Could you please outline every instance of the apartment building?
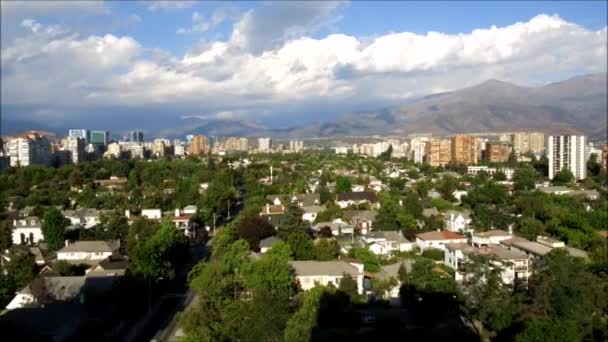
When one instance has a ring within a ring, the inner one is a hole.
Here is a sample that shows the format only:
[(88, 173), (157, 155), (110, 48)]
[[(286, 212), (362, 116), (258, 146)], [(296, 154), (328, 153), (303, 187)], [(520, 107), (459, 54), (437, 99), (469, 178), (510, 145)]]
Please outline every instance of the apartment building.
[(272, 146), (272, 139), (268, 137), (263, 137), (265, 138), (259, 138), (258, 141), (258, 150), (263, 151), (267, 151), (271, 150)]
[(46, 165), (50, 164), (52, 157), (51, 145), (49, 141), (34, 130), (20, 135), (16, 138), (9, 141), (8, 144), (8, 150), (10, 158), (10, 166)]
[(480, 152), (480, 148), (478, 142), (478, 138), (473, 136), (463, 135), (456, 135), (451, 138), (451, 161), (454, 163), (464, 164), (468, 165), (477, 164), (479, 158)]
[(195, 135), (194, 137), (193, 135), (191, 142), (189, 146), (188, 153), (191, 155), (199, 155), (206, 154), (209, 150), (209, 146), (208, 139), (206, 136), (202, 135)]
[(510, 144), (503, 142), (488, 142), (486, 145), (486, 151), (485, 153), (487, 161), (500, 163), (503, 162), (508, 162), (511, 152), (511, 148)]
[(545, 149), (545, 138), (544, 133), (540, 132), (518, 132), (513, 134), (512, 138), (513, 148), (514, 153), (518, 156), (530, 152), (535, 155), (540, 156)]
[(569, 169), (572, 173), (577, 181), (586, 178), (586, 163), (587, 159), (586, 148), (586, 136), (566, 135), (562, 135), (560, 136), (549, 136), (547, 148), (547, 156), (549, 160), (549, 178), (552, 180), (557, 173), (564, 169)]
[(452, 159), (451, 146), (451, 140), (447, 139), (435, 138), (437, 139), (432, 139), (426, 142), (426, 160), (430, 165), (435, 167), (440, 166), (444, 166), (450, 163)]

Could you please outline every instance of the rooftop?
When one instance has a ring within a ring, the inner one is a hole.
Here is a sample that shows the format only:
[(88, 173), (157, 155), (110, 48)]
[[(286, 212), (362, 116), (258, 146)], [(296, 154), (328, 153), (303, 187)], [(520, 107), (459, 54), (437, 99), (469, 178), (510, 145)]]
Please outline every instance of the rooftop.
[(352, 192), (350, 193), (342, 193), (337, 195), (337, 201), (350, 201), (348, 200), (357, 201), (366, 200), (370, 202), (374, 203), (378, 201), (377, 195), (373, 192)]
[(119, 241), (77, 241), (64, 247), (57, 252), (60, 253), (86, 252), (113, 252), (119, 249)]
[(472, 234), (475, 236), (476, 236), (484, 238), (491, 237), (495, 237), (510, 236), (512, 235), (507, 232), (502, 230), (500, 230), (494, 229), (496, 230), (492, 230), (484, 232), (476, 232)]
[(356, 277), (359, 275), (358, 269), (354, 266), (344, 261), (290, 261), (289, 264), (297, 276), (317, 276), (321, 275), (336, 276), (340, 276), (344, 273), (350, 274), (351, 276)]
[(431, 232), (421, 233), (416, 235), (419, 239), (428, 241), (433, 240), (453, 240), (466, 239), (465, 237), (461, 235), (454, 232), (448, 231), (435, 231)]

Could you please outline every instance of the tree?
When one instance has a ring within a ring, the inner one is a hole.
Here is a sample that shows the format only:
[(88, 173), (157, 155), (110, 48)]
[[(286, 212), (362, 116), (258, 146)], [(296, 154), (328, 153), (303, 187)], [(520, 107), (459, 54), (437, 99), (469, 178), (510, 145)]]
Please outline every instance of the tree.
[(214, 256), (220, 256), (224, 254), (231, 244), (238, 240), (239, 237), (233, 224), (230, 224), (218, 230), (213, 239), (212, 250)]
[(380, 271), (380, 262), (377, 256), (366, 248), (353, 248), (349, 251), (349, 255), (362, 262), (364, 266), (365, 271), (374, 273)]
[(423, 251), (422, 256), (436, 261), (440, 261), (444, 259), (444, 254), (443, 250), (434, 248), (428, 248)]
[(493, 175), (493, 179), (497, 181), (506, 181), (507, 179), (507, 178), (504, 172), (500, 171), (498, 171)]
[(350, 178), (345, 176), (338, 176), (336, 179), (336, 183), (335, 192), (339, 194), (342, 193), (348, 193), (352, 192), (352, 184)]
[(20, 248), (16, 247), (11, 250), (11, 261), (7, 267), (7, 274), (17, 289), (26, 285), (32, 281), (36, 274), (36, 266), (34, 256), (25, 248)]
[(341, 281), (340, 279), (339, 287), (337, 288), (345, 293), (351, 298), (351, 301), (355, 301), (359, 294), (358, 293), (358, 286), (356, 281), (350, 274), (344, 273), (343, 274)]
[(331, 228), (328, 226), (323, 226), (319, 231), (318, 236), (324, 238), (331, 238), (333, 235)]
[(273, 226), (265, 219), (259, 216), (249, 216), (241, 220), (237, 226), (237, 230), (240, 237), (248, 242), (251, 250), (257, 251), (259, 248), (260, 239), (261, 240), (275, 234), (276, 232)]
[(293, 252), (294, 258), (296, 260), (311, 260), (315, 258), (315, 251), (314, 246), (310, 238), (307, 234), (300, 232), (293, 232), (288, 235), (287, 242)]
[(159, 227), (157, 222), (150, 220), (144, 217), (142, 217), (135, 220), (131, 225), (128, 232), (126, 244), (126, 251), (129, 256), (133, 255), (136, 247), (139, 243), (146, 240), (150, 237), (157, 231)]
[(67, 220), (59, 210), (55, 208), (51, 208), (45, 213), (41, 229), (44, 237), (45, 242), (50, 250), (55, 251), (63, 247), (64, 243), (65, 228), (69, 226), (69, 220)]
[(408, 273), (404, 263), (401, 263), (398, 270), (398, 279), (400, 283), (404, 284), (407, 282), (408, 278)]
[(71, 264), (64, 260), (59, 260), (54, 263), (52, 267), (53, 271), (57, 273), (62, 276), (73, 276), (77, 275), (77, 271), (73, 268)]
[(287, 206), (283, 219), (278, 227), (279, 235), (282, 239), (286, 239), (287, 236), (293, 232), (305, 233), (308, 229), (310, 227), (309, 224), (302, 219), (303, 211), (298, 207), (292, 204)]
[(128, 235), (129, 230), (129, 226), (127, 218), (122, 214), (118, 211), (113, 211), (113, 212), (101, 215), (100, 219), (100, 223), (97, 228), (98, 230), (98, 234), (97, 238), (100, 240), (118, 240), (125, 241)]
[(12, 244), (12, 226), (9, 220), (0, 220), (0, 250), (4, 250), (9, 248)]
[(335, 239), (321, 238), (316, 242), (315, 247), (315, 256), (317, 260), (327, 261), (336, 259), (339, 254), (339, 245)]
[(515, 173), (513, 177), (514, 185), (515, 190), (524, 191), (531, 190), (535, 190), (535, 184), (537, 176), (535, 170), (531, 168), (520, 168), (515, 171)]
[(540, 235), (544, 235), (545, 231), (544, 224), (540, 221), (532, 217), (524, 217), (520, 222), (517, 229), (520, 234), (525, 238), (533, 241), (537, 239), (535, 238)]
[(148, 279), (156, 279), (160, 278), (171, 279), (175, 276), (175, 264), (176, 266), (175, 250), (178, 245), (177, 232), (170, 221), (163, 221), (157, 231), (151, 236), (147, 240), (141, 241), (136, 245), (131, 260), (131, 265), (130, 267), (134, 274), (138, 274)]
[(392, 144), (390, 144), (387, 150), (383, 152), (379, 155), (378, 159), (384, 161), (389, 161), (391, 158), (393, 150)]
[(294, 279), (289, 270), (288, 263), (291, 257), (284, 255), (285, 253), (272, 253), (264, 255), (260, 260), (245, 264), (243, 272), (243, 286), (254, 291), (254, 297), (260, 291), (265, 291), (275, 297), (275, 299), (286, 300), (294, 290)]
[(565, 185), (570, 183), (574, 181), (574, 176), (570, 170), (566, 168), (565, 168), (555, 174), (553, 179), (552, 182), (554, 185)]
[(589, 159), (586, 164), (588, 176), (592, 176), (591, 177), (599, 175), (601, 170), (601, 165), (597, 160), (598, 155), (594, 153), (590, 155)]
[(525, 328), (521, 333), (517, 335), (515, 341), (518, 342), (544, 342), (548, 341), (555, 342), (563, 342), (578, 341), (582, 340), (575, 321), (546, 318), (536, 318), (526, 322)]

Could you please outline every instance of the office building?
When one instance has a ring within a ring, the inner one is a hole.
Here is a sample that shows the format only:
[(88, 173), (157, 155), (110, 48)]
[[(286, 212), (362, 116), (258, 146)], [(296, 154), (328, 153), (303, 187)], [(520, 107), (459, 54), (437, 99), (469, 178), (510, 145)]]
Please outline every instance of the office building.
[(586, 136), (566, 135), (561, 136), (549, 136), (547, 147), (547, 155), (549, 162), (549, 178), (553, 179), (558, 172), (564, 169), (569, 169), (572, 173), (577, 181), (586, 178), (586, 163), (587, 159), (586, 148)]
[(90, 143), (94, 145), (101, 146), (105, 147), (108, 146), (109, 140), (109, 132), (107, 131), (91, 131), (90, 136)]
[(426, 142), (426, 149), (425, 153), (426, 157), (426, 162), (435, 167), (440, 166), (445, 166), (451, 162), (451, 139), (436, 138), (430, 140)]
[(144, 140), (144, 135), (142, 131), (130, 131), (129, 134), (128, 141), (133, 142), (137, 142), (142, 143)]
[(451, 138), (451, 162), (457, 164), (473, 165), (478, 163), (480, 151), (478, 140), (475, 136), (461, 135), (457, 135)]
[(265, 138), (259, 138), (258, 141), (258, 150), (263, 151), (268, 151), (272, 149), (272, 139), (268, 137), (263, 137)]
[(85, 143), (86, 144), (90, 142), (90, 131), (85, 129), (70, 129), (69, 132), (69, 137), (81, 138), (84, 139)]
[(16, 138), (9, 141), (8, 148), (10, 159), (10, 166), (17, 166), (40, 165), (49, 166), (52, 160), (52, 156), (51, 145), (49, 141), (38, 133), (33, 131), (22, 134)]
[(106, 158), (121, 158), (122, 154), (122, 146), (118, 143), (112, 143), (107, 146), (107, 150), (104, 154), (105, 159)]
[(513, 150), (516, 156), (519, 156), (530, 152), (537, 156), (541, 155), (545, 148), (545, 140), (544, 133), (540, 132), (518, 132), (513, 134), (512, 140), (513, 142)]
[(509, 144), (505, 142), (487, 142), (485, 152), (486, 160), (497, 163), (508, 162), (511, 152), (511, 148)]
[(189, 147), (188, 153), (191, 155), (199, 155), (206, 154), (209, 150), (208, 140), (206, 136), (202, 135), (197, 135), (193, 136), (190, 144)]

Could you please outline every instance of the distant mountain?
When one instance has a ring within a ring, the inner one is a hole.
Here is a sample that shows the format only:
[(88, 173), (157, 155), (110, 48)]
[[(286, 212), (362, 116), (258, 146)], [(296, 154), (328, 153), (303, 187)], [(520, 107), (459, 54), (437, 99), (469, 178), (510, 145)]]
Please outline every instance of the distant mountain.
[(478, 85), (450, 92), (429, 95), (411, 103), (390, 109), (358, 113), (350, 113), (335, 121), (310, 125), (292, 130), (290, 136), (333, 136), (381, 134), (402, 135), (413, 133), (453, 134), (458, 133), (511, 131), (525, 129), (535, 129), (550, 133), (583, 133), (593, 136), (606, 136), (607, 114), (608, 110), (607, 103), (606, 72), (576, 77), (561, 82), (553, 83), (540, 87), (527, 87), (497, 80), (489, 80)]

